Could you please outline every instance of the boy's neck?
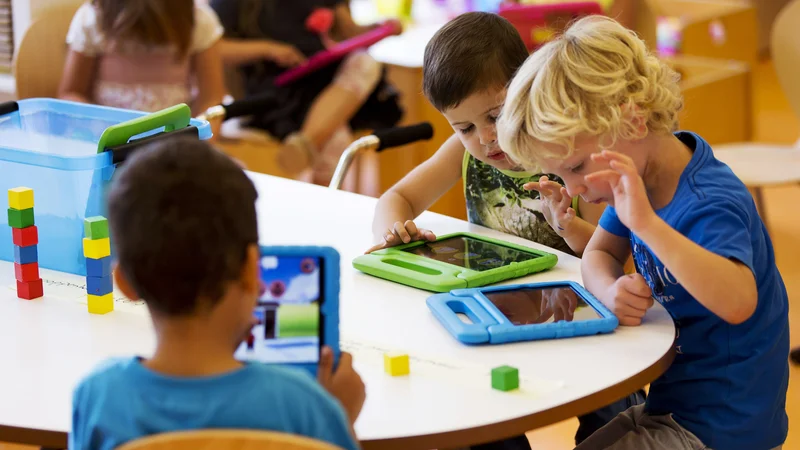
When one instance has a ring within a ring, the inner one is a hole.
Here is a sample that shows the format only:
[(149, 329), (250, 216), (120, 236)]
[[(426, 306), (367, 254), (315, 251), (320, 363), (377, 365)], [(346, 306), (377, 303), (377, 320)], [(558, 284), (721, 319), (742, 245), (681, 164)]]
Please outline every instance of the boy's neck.
[(149, 369), (165, 375), (184, 377), (195, 377), (219, 375), (240, 368), (242, 364), (234, 359), (233, 354), (235, 350), (231, 345), (229, 339), (214, 332), (214, 328), (206, 318), (159, 318), (153, 317), (157, 338), (157, 346), (152, 358), (143, 361), (143, 365)]
[(693, 152), (677, 138), (672, 134), (667, 135), (654, 135), (646, 138), (647, 157), (644, 170), (643, 178), (647, 192), (654, 210), (658, 210), (665, 207), (671, 202), (677, 190), (681, 175), (691, 160)]

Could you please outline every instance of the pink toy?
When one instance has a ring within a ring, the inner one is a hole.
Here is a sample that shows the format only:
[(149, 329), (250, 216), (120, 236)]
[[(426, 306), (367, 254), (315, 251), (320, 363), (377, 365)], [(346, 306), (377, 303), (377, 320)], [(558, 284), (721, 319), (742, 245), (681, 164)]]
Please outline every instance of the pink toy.
[(307, 30), (317, 34), (327, 34), (330, 30), (334, 21), (334, 14), (332, 10), (327, 8), (320, 8), (315, 10), (307, 19), (305, 25)]
[(368, 47), (389, 36), (399, 33), (402, 27), (399, 21), (390, 20), (368, 32), (358, 36), (341, 42), (327, 49), (317, 53), (312, 56), (303, 64), (284, 72), (275, 79), (275, 86), (284, 86), (337, 61), (343, 58), (348, 54), (356, 50)]
[[(546, 42), (546, 37), (552, 34), (550, 30), (556, 26), (562, 27), (572, 20), (576, 18), (594, 14), (604, 14), (601, 6), (595, 2), (576, 2), (572, 3), (525, 5), (504, 3), (500, 5), (498, 14), (508, 20), (519, 32), (529, 51), (534, 51)], [(560, 19), (562, 23), (557, 23)]]

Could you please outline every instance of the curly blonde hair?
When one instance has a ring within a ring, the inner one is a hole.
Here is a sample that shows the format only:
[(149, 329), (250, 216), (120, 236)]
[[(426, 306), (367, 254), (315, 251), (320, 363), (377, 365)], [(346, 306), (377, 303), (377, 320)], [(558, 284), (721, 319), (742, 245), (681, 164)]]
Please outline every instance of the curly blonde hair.
[[(499, 145), (512, 159), (526, 167), (536, 167), (540, 158), (567, 159), (574, 150), (574, 140), (577, 135), (600, 136), (602, 147), (611, 147), (618, 138), (627, 139), (644, 138), (648, 132), (667, 133), (677, 130), (679, 112), (682, 106), (678, 74), (649, 52), (644, 43), (632, 32), (610, 18), (602, 16), (588, 16), (577, 21), (562, 34), (532, 54), (520, 68), (508, 88), (506, 101), (497, 125)], [(541, 142), (563, 147), (563, 151), (543, 148)], [(643, 132), (641, 123), (647, 124)]]

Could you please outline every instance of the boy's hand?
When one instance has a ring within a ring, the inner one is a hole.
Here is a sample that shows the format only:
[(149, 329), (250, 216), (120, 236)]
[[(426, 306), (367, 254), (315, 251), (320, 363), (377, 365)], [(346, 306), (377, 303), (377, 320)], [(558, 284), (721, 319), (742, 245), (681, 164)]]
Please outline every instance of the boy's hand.
[(360, 376), (352, 367), (352, 356), (346, 352), (341, 352), (339, 361), (335, 374), (333, 370), (333, 354), (331, 349), (325, 345), (321, 351), (318, 369), (318, 380), (321, 386), (338, 399), (347, 413), (351, 423), (354, 424), (362, 409), (366, 396), (365, 386)]
[(632, 159), (619, 153), (606, 150), (600, 153), (592, 154), (592, 161), (607, 162), (610, 168), (587, 175), (584, 180), (590, 185), (599, 186), (606, 184), (610, 186), (613, 194), (614, 206), (617, 215), (621, 222), (633, 232), (638, 233), (649, 225), (657, 217), (650, 203), (643, 181), (636, 168)]
[(617, 281), (610, 286), (601, 300), (617, 317), (621, 325), (626, 326), (636, 326), (640, 325), (643, 318), (649, 308), (653, 306), (654, 302), (651, 290), (644, 279), (640, 274), (636, 273), (618, 278)]
[(381, 249), (396, 246), (402, 244), (420, 240), (432, 241), (436, 240), (436, 235), (431, 231), (426, 229), (418, 228), (412, 220), (408, 220), (403, 223), (398, 221), (394, 224), (393, 228), (387, 230), (383, 237), (383, 241), (368, 249), (365, 253), (368, 254)]
[(265, 43), (264, 51), (266, 59), (273, 61), (283, 67), (294, 67), (303, 63), (306, 61), (305, 55), (292, 45), (273, 41), (269, 41)]
[(527, 183), (522, 187), (527, 190), (535, 190), (540, 193), (540, 198), (543, 204), (542, 212), (547, 222), (558, 235), (563, 237), (569, 233), (569, 228), (576, 216), (576, 211), (571, 207), (572, 201), (565, 188), (556, 182), (550, 181), (547, 176), (541, 176), (538, 182), (533, 182)]

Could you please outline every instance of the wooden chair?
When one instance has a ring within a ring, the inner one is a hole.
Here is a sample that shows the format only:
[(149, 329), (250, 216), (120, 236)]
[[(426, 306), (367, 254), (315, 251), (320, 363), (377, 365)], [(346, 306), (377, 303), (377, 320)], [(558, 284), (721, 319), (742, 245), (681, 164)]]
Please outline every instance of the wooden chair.
[[(796, 144), (792, 146), (787, 146), (758, 143), (738, 143), (714, 147), (715, 157), (730, 166), (736, 175), (753, 191), (755, 200), (763, 221), (767, 222), (762, 190), (766, 187), (790, 184), (800, 184), (800, 147)], [(774, 24), (771, 37), (772, 58), (779, 82), (796, 115), (800, 118), (800, 85), (796, 82), (800, 74), (800, 42), (797, 38), (797, 31), (800, 26), (800, 0), (794, 0), (780, 12)]]
[(341, 450), (341, 448), (328, 443), (301, 436), (278, 432), (246, 430), (214, 429), (216, 430), (204, 430), (172, 432), (152, 435), (129, 442), (117, 448), (117, 450), (213, 450), (217, 449), (236, 450)]
[(33, 22), (26, 31), (17, 49), (13, 66), (13, 71), (16, 82), (17, 99), (21, 99), (37, 97), (56, 97), (64, 66), (67, 50), (66, 37), (73, 16), (83, 2), (78, 0), (70, 2), (62, 2), (58, 6), (48, 7), (42, 12), (40, 17)]

